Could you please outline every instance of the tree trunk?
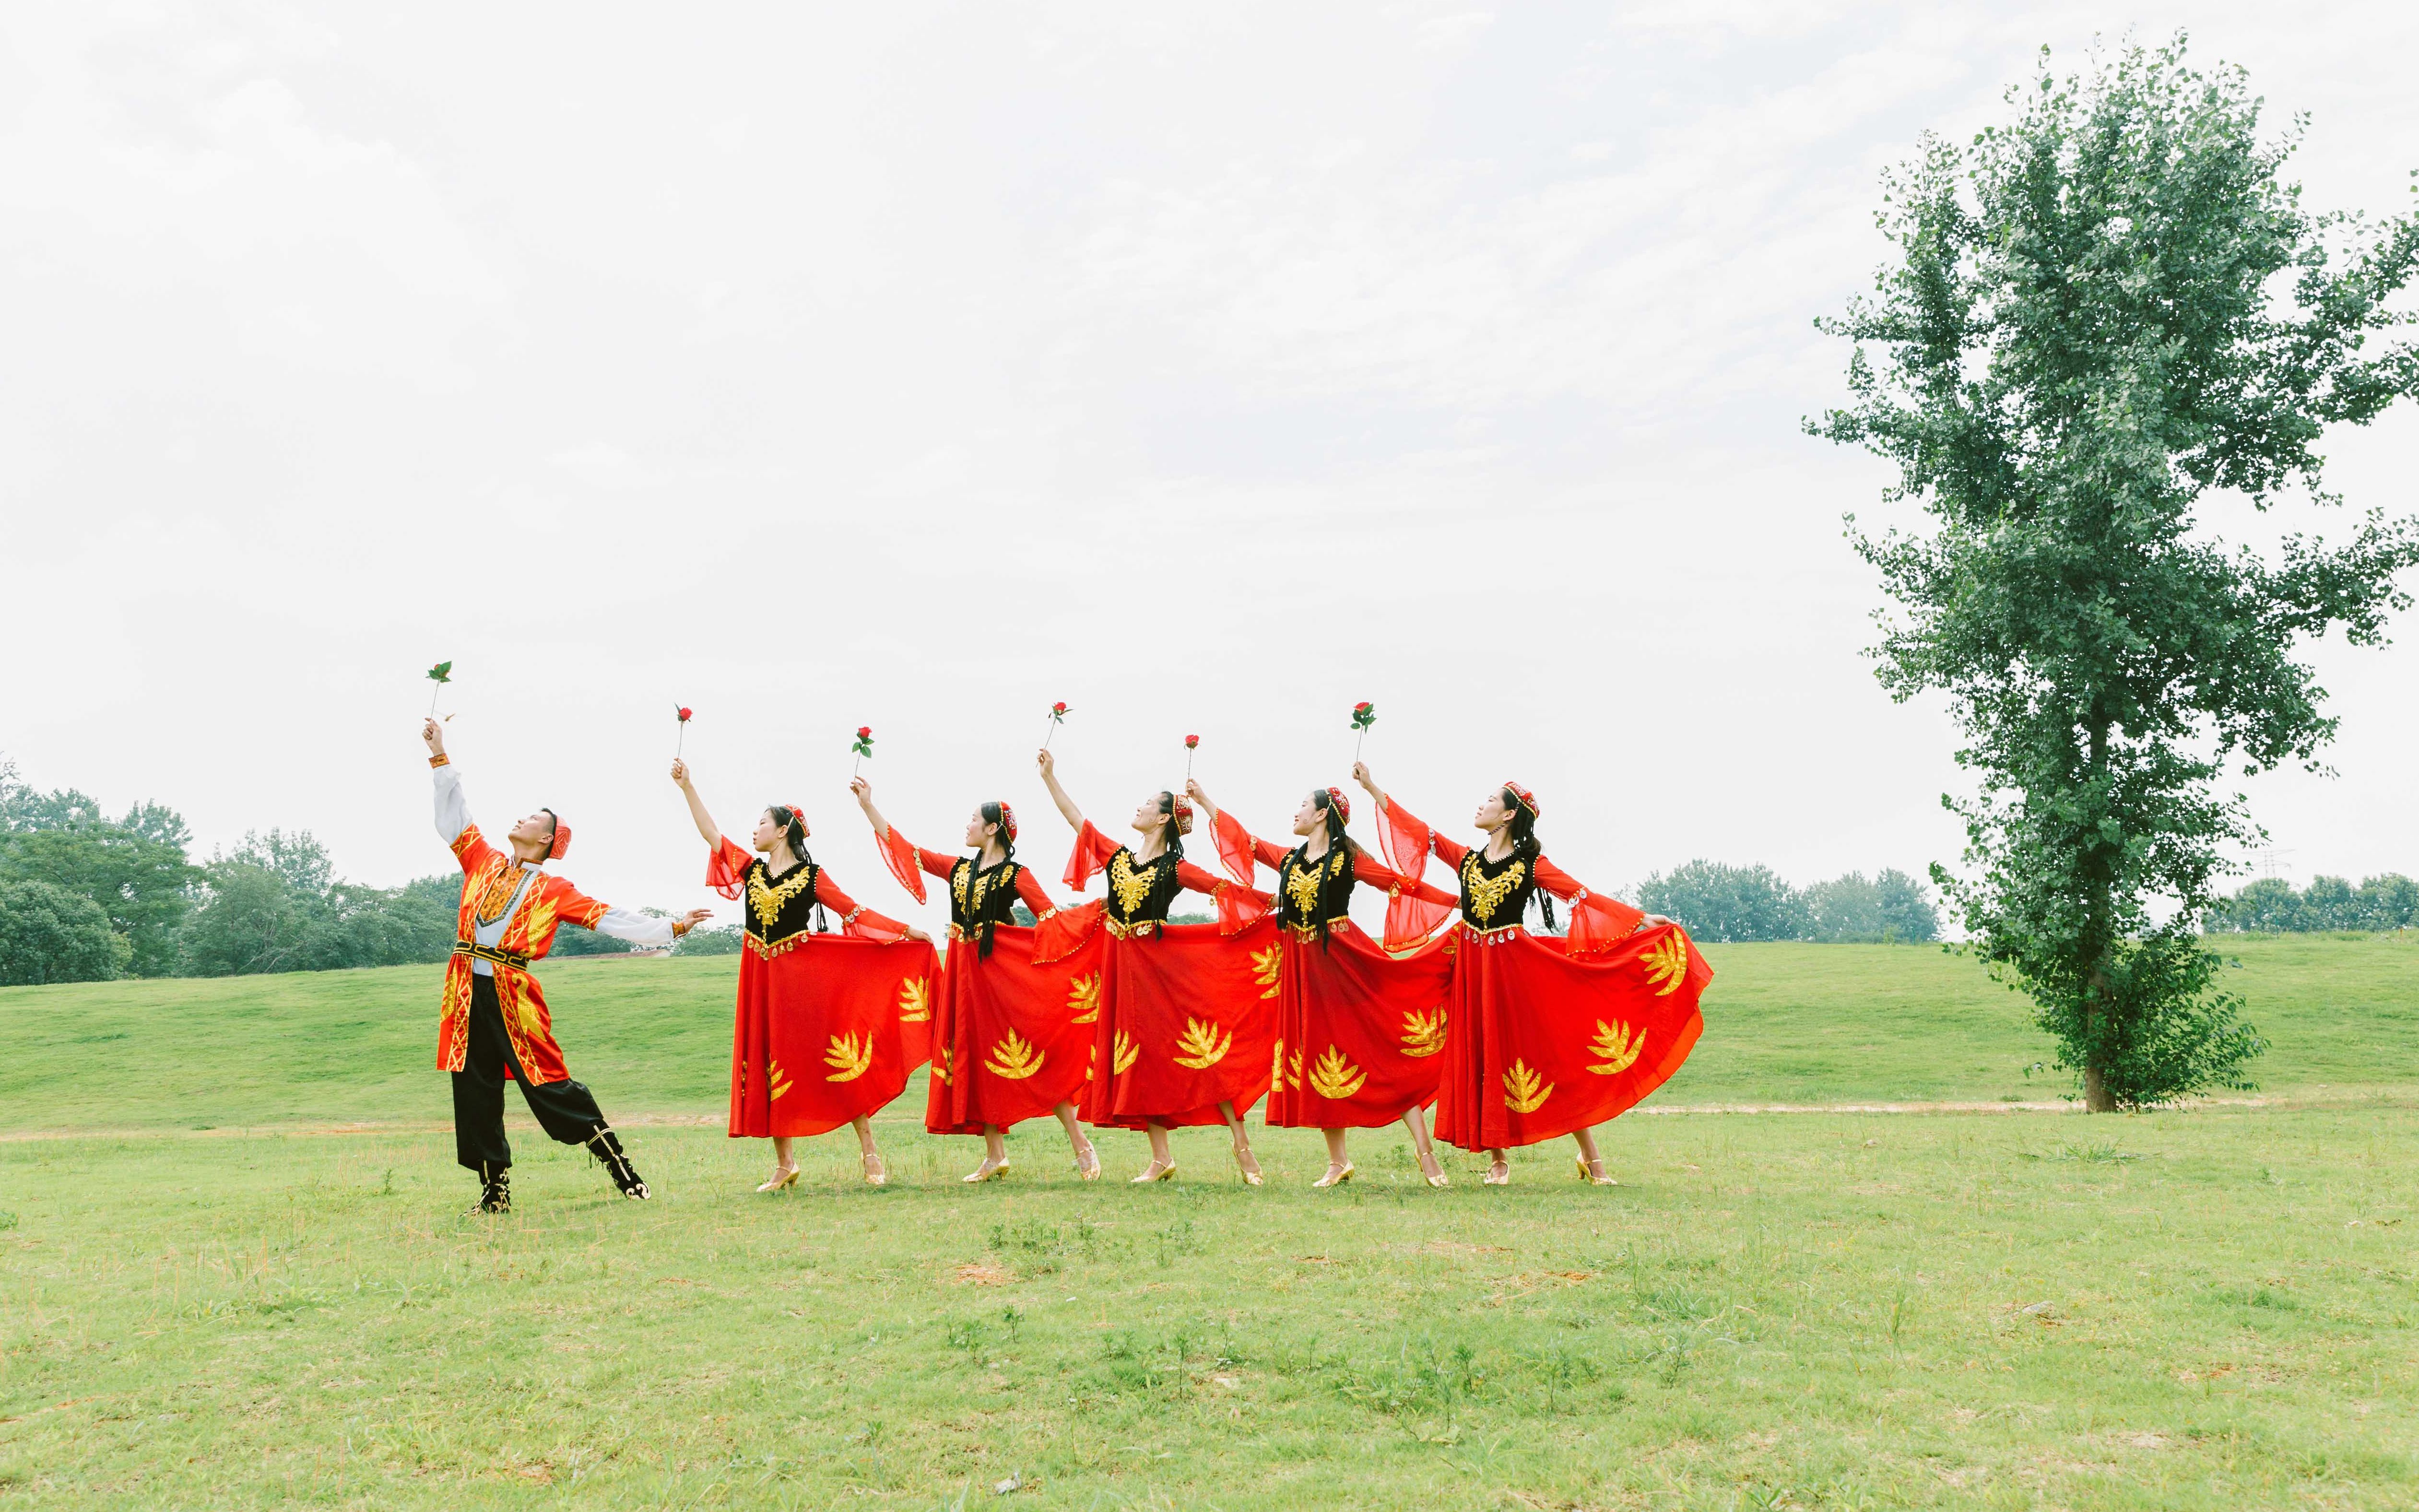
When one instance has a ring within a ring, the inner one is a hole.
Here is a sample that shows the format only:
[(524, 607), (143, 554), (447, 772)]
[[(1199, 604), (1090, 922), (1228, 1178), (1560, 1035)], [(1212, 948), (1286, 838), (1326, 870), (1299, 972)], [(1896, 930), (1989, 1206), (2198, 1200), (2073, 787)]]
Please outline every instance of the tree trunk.
[(2088, 1112), (2098, 1113), (2118, 1111), (2118, 1104), (2108, 1089), (2102, 1072), (2098, 1066), (2087, 1065), (2083, 1072), (2085, 1104)]

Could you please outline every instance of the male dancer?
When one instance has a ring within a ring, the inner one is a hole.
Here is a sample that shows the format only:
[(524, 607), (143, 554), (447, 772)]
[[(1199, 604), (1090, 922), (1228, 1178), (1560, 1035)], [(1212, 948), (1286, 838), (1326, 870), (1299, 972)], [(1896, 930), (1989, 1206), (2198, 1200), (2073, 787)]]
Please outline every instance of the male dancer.
[(710, 916), (704, 909), (672, 920), (607, 906), (539, 868), (566, 853), (572, 829), (544, 808), (512, 825), (504, 851), (491, 846), (470, 819), (459, 779), (444, 749), (441, 725), (429, 718), (423, 729), (435, 776), (436, 823), (465, 872), (455, 942), (444, 984), (437, 1065), (452, 1073), (458, 1164), (480, 1174), (484, 1187), (472, 1212), (508, 1212), (510, 1149), (502, 1122), (504, 1077), (517, 1079), (530, 1108), (546, 1133), (560, 1143), (586, 1146), (607, 1166), (624, 1197), (644, 1200), (651, 1196), (587, 1087), (568, 1075), (532, 964), (547, 953), (559, 924), (567, 922), (643, 945), (667, 945)]

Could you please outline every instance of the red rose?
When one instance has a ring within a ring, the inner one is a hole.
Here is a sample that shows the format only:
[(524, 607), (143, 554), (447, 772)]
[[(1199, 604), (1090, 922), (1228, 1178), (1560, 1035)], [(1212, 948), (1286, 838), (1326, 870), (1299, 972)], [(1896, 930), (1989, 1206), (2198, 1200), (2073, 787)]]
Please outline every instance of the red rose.
[(1184, 744), (1188, 749), (1197, 748), (1200, 738), (1197, 734), (1187, 734), (1184, 739)]
[(676, 706), (676, 711), (679, 721), (685, 723), (689, 721), (692, 717), (692, 711), (689, 707)]
[(1055, 713), (1063, 714), (1068, 712), (1069, 706), (1066, 702), (1060, 702), (1054, 704), (1053, 709)]
[(859, 738), (870, 737), (871, 733), (871, 726), (859, 727), (856, 733)]

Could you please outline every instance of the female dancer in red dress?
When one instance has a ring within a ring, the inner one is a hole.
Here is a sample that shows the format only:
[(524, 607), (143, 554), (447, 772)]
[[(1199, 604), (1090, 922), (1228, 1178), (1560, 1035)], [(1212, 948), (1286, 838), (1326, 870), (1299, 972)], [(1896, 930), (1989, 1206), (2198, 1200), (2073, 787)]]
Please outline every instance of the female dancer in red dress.
[[(1257, 1187), (1262, 1177), (1241, 1118), (1267, 1089), (1275, 1019), (1263, 996), (1252, 939), (1241, 933), (1267, 915), (1270, 899), (1184, 861), (1180, 838), (1192, 827), (1192, 807), (1170, 792), (1158, 793), (1138, 807), (1131, 826), (1144, 837), (1138, 849), (1115, 843), (1087, 821), (1055, 779), (1054, 755), (1045, 748), (1037, 754), (1040, 774), (1059, 811), (1078, 834), (1063, 882), (1079, 890), (1102, 868), (1109, 876), (1107, 898), (1071, 912), (1070, 923), (1081, 931), (1101, 923), (1106, 935), (1092, 1059), (1082, 1116), (1094, 1124), (1146, 1129), (1152, 1158), (1133, 1185), (1173, 1179), (1167, 1128), (1225, 1123), (1243, 1182)], [(1213, 897), (1218, 906), (1217, 924), (1169, 925), (1166, 916), (1178, 891), (1188, 889)]]
[[(762, 812), (751, 839), (756, 856), (721, 834), (696, 792), (684, 761), (670, 767), (701, 835), (711, 847), (707, 883), (728, 899), (747, 901), (734, 1033), (729, 1124), (731, 1137), (772, 1137), (778, 1164), (759, 1192), (780, 1191), (800, 1180), (792, 1141), (849, 1124), (857, 1135), (866, 1181), (877, 1187), (887, 1182), (869, 1118), (897, 1097), (922, 1057), (921, 1033), (906, 1043), (901, 1020), (921, 1024), (939, 964), (928, 933), (857, 905), (807, 853), (808, 827), (796, 805), (776, 805)], [(840, 915), (840, 933), (829, 933), (832, 912)]]
[[(1698, 1001), (1713, 972), (1678, 925), (1586, 889), (1545, 857), (1533, 830), (1540, 808), (1534, 795), (1516, 782), (1488, 791), (1472, 819), (1487, 842), (1475, 850), (1443, 838), (1389, 798), (1357, 762), (1353, 774), (1379, 806), (1384, 845), (1398, 870), (1416, 876), (1431, 852), (1456, 869), (1460, 884), (1461, 927), (1434, 948), (1454, 952), (1455, 966), (1436, 1123), (1440, 1137), (1491, 1157), (1487, 1184), (1508, 1183), (1507, 1149), (1571, 1134), (1579, 1144), (1578, 1175), (1595, 1184), (1610, 1184), (1591, 1131), (1644, 1098), (1679, 1068), (1703, 1029)], [(1572, 907), (1567, 938), (1531, 934), (1521, 923), (1531, 899), (1538, 898), (1548, 930), (1554, 928), (1552, 905), (1540, 891)]]
[[(1348, 836), (1349, 801), (1335, 788), (1314, 790), (1297, 810), (1291, 829), (1303, 841), (1290, 850), (1253, 837), (1230, 813), (1218, 810), (1196, 780), (1187, 793), (1210, 813), (1222, 860), (1237, 878), (1251, 878), (1256, 862), (1277, 872), (1281, 954), (1277, 978), (1279, 1027), (1266, 1121), (1274, 1126), (1320, 1128), (1328, 1149), (1328, 1167), (1313, 1186), (1325, 1189), (1349, 1180), (1355, 1169), (1347, 1152), (1347, 1131), (1402, 1122), (1410, 1134), (1423, 1174), (1432, 1188), (1449, 1184), (1431, 1147), (1424, 1109), (1437, 1096), (1453, 958), (1434, 949), (1395, 958), (1420, 945), (1453, 913), (1455, 895), (1399, 874), (1362, 850)], [(1383, 948), (1348, 917), (1353, 888), (1362, 883), (1386, 889), (1389, 900)]]
[[(1076, 936), (1028, 869), (1012, 859), (1017, 822), (1006, 802), (981, 803), (969, 819), (963, 842), (978, 854), (965, 858), (912, 845), (874, 807), (869, 780), (857, 777), (850, 784), (877, 836), (886, 862), (902, 886), (922, 903), (925, 874), (948, 881), (950, 892), (949, 943), (933, 1008), (926, 1128), (935, 1134), (982, 1134), (987, 1156), (965, 1182), (993, 1180), (1009, 1170), (1003, 1132), (1024, 1119), (1052, 1112), (1065, 1128), (1084, 1180), (1100, 1176), (1098, 1154), (1078, 1125), (1076, 1101), (1087, 1079), (1090, 1025), (1100, 964), (1099, 939)], [(1012, 908), (1021, 900), (1036, 918), (1031, 928), (1012, 923)]]

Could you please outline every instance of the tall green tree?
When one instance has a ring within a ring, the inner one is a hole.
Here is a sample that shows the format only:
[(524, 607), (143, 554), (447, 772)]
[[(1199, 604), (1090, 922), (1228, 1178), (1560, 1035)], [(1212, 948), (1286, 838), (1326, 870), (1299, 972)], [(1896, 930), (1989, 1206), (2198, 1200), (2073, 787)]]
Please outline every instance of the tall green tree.
[(198, 873), (188, 859), (189, 830), (177, 811), (149, 802), (134, 806), (120, 821), (111, 823), (97, 801), (72, 788), (41, 794), (14, 780), (14, 765), (0, 764), (0, 878), (44, 882), (87, 899), (99, 906), (129, 947), (124, 969), (137, 976), (165, 975), (176, 968), (176, 933), (189, 907)]
[(2280, 174), (2301, 130), (2263, 138), (2260, 107), (2241, 69), (2193, 70), (2180, 38), (2163, 49), (2126, 48), (2079, 77), (2039, 76), (2009, 94), (2012, 118), (1959, 146), (1935, 137), (1887, 179), (1881, 226), (1897, 250), (1872, 294), (1821, 328), (1852, 340), (1851, 405), (1808, 424), (1813, 434), (1872, 449), (1899, 468), (1892, 497), (1920, 503), (1929, 530), (1850, 534), (1896, 603), (1876, 651), (1881, 683), (1897, 699), (1945, 690), (1960, 722), (1976, 796), (1949, 803), (1966, 822), (1968, 879), (1934, 870), (1984, 957), (2032, 998), (2092, 1110), (2161, 1103), (2219, 1087), (2242, 1087), (2262, 1041), (2212, 983), (2216, 963), (2193, 933), (2229, 851), (2258, 837), (2242, 796), (2219, 792), (2220, 777), (2315, 762), (2335, 727), (2301, 648), (2331, 631), (2378, 645), (2389, 612), (2408, 606), (2393, 577), (2419, 558), (2412, 524), (2369, 512), (2331, 545), (2297, 532), (2265, 555), (2217, 540), (2197, 513), (2215, 493), (2267, 510), (2293, 501), (2330, 505), (2316, 445), (2329, 424), (2364, 424), (2419, 385), (2419, 355), (2386, 334), (2410, 319), (2390, 306), (2419, 260), (2419, 222), (2312, 214)]

